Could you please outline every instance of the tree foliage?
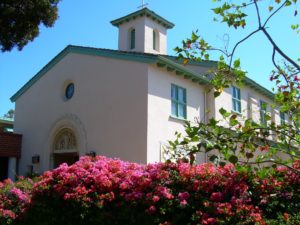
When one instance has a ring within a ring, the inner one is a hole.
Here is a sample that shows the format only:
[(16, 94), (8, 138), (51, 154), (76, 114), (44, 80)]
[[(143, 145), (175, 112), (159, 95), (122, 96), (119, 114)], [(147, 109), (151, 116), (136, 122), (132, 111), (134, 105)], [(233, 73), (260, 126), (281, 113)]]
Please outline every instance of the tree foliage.
[[(240, 85), (243, 81), (246, 73), (240, 67), (241, 63), (239, 58), (235, 54), (237, 49), (252, 36), (262, 33), (272, 47), (273, 52), (270, 56), (273, 62), (274, 68), (270, 73), (270, 80), (275, 83), (275, 95), (273, 108), (287, 115), (289, 122), (280, 124), (276, 124), (266, 112), (266, 123), (258, 122), (250, 118), (241, 118), (234, 113), (228, 112), (224, 108), (219, 109), (224, 121), (227, 121), (228, 127), (223, 127), (221, 121), (211, 118), (207, 124), (202, 121), (197, 121), (196, 126), (190, 123), (186, 123), (186, 130), (185, 134), (177, 134), (176, 141), (170, 141), (171, 148), (170, 153), (174, 159), (184, 158), (193, 163), (194, 159), (194, 154), (201, 152), (211, 153), (210, 160), (220, 164), (229, 162), (240, 165), (251, 165), (255, 164), (259, 166), (267, 163), (270, 165), (278, 164), (290, 167), (292, 161), (299, 158), (300, 140), (299, 124), (300, 118), (300, 79), (299, 75), (300, 71), (299, 59), (292, 58), (276, 43), (268, 30), (269, 22), (281, 11), (293, 7), (293, 16), (298, 16), (297, 6), (298, 0), (282, 0), (268, 1), (268, 15), (261, 16), (262, 8), (266, 6), (266, 0), (237, 1), (213, 0), (218, 6), (212, 10), (215, 15), (214, 20), (223, 22), (229, 27), (233, 27), (237, 30), (246, 28), (249, 20), (257, 20), (257, 27), (235, 44), (232, 49), (225, 48), (223, 49), (213, 47), (196, 32), (193, 32), (190, 38), (184, 40), (182, 46), (175, 49), (178, 54), (179, 58), (185, 58), (185, 64), (190, 60), (209, 60), (211, 51), (216, 51), (220, 53), (219, 60), (216, 68), (209, 70), (213, 78), (211, 82), (213, 87), (214, 96), (218, 97), (224, 89), (229, 87), (233, 84)], [(247, 15), (246, 12), (250, 7), (254, 8), (255, 15)], [(296, 24), (292, 24), (291, 29), (298, 31), (300, 25)], [(185, 149), (184, 155), (178, 149)]]
[(58, 17), (58, 10), (57, 6), (60, 0), (28, 0), (24, 1), (16, 0), (0, 0), (0, 47), (2, 51), (9, 51), (16, 47), (20, 50), (29, 42), (35, 40), (33, 39), (39, 35), (39, 26), (41, 23), (47, 27), (52, 27), (57, 19)]
[(13, 119), (14, 119), (15, 111), (16, 110), (11, 109), (9, 110), (8, 111), (5, 115), (4, 113), (4, 118)]

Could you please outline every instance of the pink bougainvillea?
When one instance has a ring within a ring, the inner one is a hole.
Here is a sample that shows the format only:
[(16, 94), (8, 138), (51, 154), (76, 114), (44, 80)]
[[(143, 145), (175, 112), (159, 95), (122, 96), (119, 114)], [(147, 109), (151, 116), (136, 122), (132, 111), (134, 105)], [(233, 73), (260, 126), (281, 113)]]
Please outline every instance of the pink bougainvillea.
[[(107, 217), (109, 210), (113, 210), (111, 220), (119, 212), (132, 208), (139, 209), (138, 213), (143, 213), (148, 218), (153, 218), (153, 224), (182, 224), (181, 220), (187, 220), (185, 224), (233, 224), (241, 221), (245, 224), (257, 224), (264, 225), (267, 213), (273, 206), (274, 198), (285, 199), (296, 202), (299, 200), (299, 190), (300, 180), (298, 174), (288, 169), (279, 167), (268, 177), (260, 178), (253, 172), (238, 172), (233, 165), (227, 165), (223, 167), (217, 167), (211, 164), (191, 165), (184, 163), (162, 163), (143, 165), (99, 156), (94, 157), (83, 157), (73, 165), (62, 164), (58, 168), (43, 174), (37, 182), (27, 181), (25, 186), (9, 181), (0, 184), (0, 221), (6, 221), (26, 217), (27, 209), (32, 210), (42, 198), (47, 197), (51, 200), (53, 198), (68, 202), (74, 202), (78, 206), (87, 209), (99, 209), (98, 213), (104, 212)], [(282, 215), (289, 215), (287, 211), (282, 211)], [(294, 166), (299, 168), (299, 163), (294, 162)], [(282, 210), (289, 210), (287, 207)]]
[(22, 177), (20, 177), (19, 181), (14, 183), (9, 179), (5, 180), (2, 184), (0, 181), (0, 224), (9, 224), (14, 220), (20, 215), (25, 213), (31, 202), (31, 189), (34, 182), (30, 179), (26, 179), (26, 180)]

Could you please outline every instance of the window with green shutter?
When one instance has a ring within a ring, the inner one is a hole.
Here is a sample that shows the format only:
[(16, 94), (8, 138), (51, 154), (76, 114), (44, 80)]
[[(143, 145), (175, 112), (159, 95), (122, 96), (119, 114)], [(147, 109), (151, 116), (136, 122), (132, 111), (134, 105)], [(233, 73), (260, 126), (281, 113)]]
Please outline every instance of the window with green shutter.
[(266, 116), (267, 112), (267, 103), (261, 100), (260, 101), (260, 120), (261, 124), (266, 125), (267, 125), (267, 120)]
[(280, 112), (280, 121), (281, 125), (283, 125), (287, 123), (286, 117), (284, 112)]
[(171, 109), (171, 114), (174, 118), (175, 117), (183, 119), (186, 119), (186, 89), (173, 84), (171, 86), (171, 100), (172, 104)]
[(240, 89), (234, 86), (232, 86), (232, 109), (234, 112), (241, 113), (241, 96)]

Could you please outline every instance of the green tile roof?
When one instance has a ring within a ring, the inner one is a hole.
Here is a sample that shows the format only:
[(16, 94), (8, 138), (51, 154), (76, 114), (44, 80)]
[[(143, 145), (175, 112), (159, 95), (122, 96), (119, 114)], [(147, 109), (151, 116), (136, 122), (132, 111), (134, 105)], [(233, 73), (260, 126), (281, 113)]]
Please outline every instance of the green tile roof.
[(127, 15), (127, 16), (122, 17), (115, 20), (111, 21), (111, 24), (117, 27), (123, 23), (126, 22), (130, 22), (128, 21), (133, 20), (139, 17), (145, 16), (149, 18), (150, 18), (163, 26), (168, 29), (170, 29), (174, 27), (174, 24), (160, 16), (153, 11), (152, 11), (147, 8), (143, 8), (143, 9), (137, 11)]
[[(47, 64), (9, 99), (14, 102), (24, 93), (53, 67), (64, 58), (67, 54), (72, 53), (88, 55), (100, 56), (119, 59), (124, 60), (134, 61), (144, 63), (152, 64), (157, 66), (184, 78), (196, 83), (208, 85), (210, 84), (210, 80), (203, 74), (198, 73), (190, 69), (186, 66), (183, 66), (181, 62), (178, 62), (174, 56), (159, 55), (147, 53), (131, 52), (99, 48), (95, 48), (69, 45), (64, 49)], [(245, 78), (245, 84), (248, 85), (260, 93), (274, 100), (274, 94), (254, 81), (249, 78)], [(204, 62), (193, 62), (193, 65), (208, 67), (212, 67), (216, 65), (216, 62), (212, 61), (208, 61)]]

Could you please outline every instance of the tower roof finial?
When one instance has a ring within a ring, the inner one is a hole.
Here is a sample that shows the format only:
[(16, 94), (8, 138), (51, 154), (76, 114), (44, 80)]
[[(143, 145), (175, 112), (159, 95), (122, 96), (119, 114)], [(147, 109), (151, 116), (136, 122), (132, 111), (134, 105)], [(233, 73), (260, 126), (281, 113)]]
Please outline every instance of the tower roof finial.
[(144, 0), (142, 0), (142, 5), (137, 8), (139, 8), (143, 9), (144, 8), (148, 5), (148, 3), (144, 3)]

